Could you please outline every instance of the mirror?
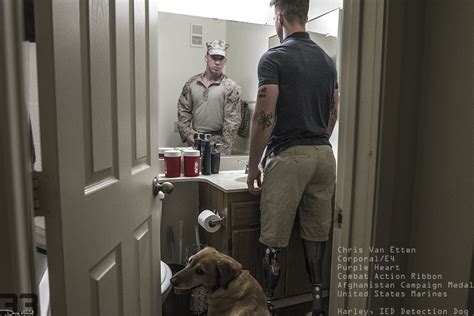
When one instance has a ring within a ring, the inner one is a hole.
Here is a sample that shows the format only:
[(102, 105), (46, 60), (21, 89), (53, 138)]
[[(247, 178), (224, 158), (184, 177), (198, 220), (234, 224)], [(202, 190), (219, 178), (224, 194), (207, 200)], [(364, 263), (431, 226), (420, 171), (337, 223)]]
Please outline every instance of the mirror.
[[(177, 102), (186, 81), (191, 77), (204, 71), (205, 67), (206, 42), (216, 39), (224, 39), (230, 46), (226, 53), (228, 60), (223, 72), (242, 87), (242, 100), (248, 103), (251, 115), (255, 106), (258, 85), (257, 74), (257, 64), (262, 54), (269, 48), (279, 44), (273, 24), (259, 24), (233, 21), (163, 12), (158, 12), (159, 28), (159, 67), (158, 71), (159, 93), (159, 141), (160, 147), (186, 147), (186, 143), (181, 142), (177, 127)], [(308, 21), (307, 29), (313, 40), (323, 47), (330, 56), (336, 60), (338, 42), (337, 37), (339, 11), (338, 7)], [(243, 138), (238, 135), (232, 149), (232, 155), (248, 155), (249, 145), (249, 138)], [(336, 146), (337, 142), (330, 140)]]

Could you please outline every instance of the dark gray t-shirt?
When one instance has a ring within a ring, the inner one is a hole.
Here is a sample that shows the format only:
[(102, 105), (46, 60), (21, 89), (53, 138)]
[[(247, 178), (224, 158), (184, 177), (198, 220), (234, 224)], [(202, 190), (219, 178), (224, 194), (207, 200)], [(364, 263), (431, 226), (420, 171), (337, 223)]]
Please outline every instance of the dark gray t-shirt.
[(337, 88), (337, 76), (335, 64), (331, 58), (324, 52), (322, 48), (312, 41), (307, 32), (296, 32), (285, 38), (281, 45), (270, 49), (261, 57), (258, 68), (259, 87), (268, 84), (274, 84), (279, 85), (279, 94), (276, 106), (276, 122), (266, 150), (266, 156), (272, 153), (276, 155), (283, 150), (296, 145), (330, 145), (329, 140), (328, 126), (330, 105), (334, 90)]

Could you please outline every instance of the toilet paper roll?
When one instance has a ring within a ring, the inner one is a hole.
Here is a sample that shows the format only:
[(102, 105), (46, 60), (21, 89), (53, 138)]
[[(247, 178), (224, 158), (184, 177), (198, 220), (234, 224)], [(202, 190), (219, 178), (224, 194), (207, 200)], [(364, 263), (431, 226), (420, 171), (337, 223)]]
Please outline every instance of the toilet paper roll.
[(207, 231), (211, 233), (215, 233), (219, 229), (221, 225), (220, 224), (213, 226), (209, 225), (211, 220), (217, 220), (221, 218), (210, 210), (204, 210), (199, 214), (198, 219), (199, 224)]

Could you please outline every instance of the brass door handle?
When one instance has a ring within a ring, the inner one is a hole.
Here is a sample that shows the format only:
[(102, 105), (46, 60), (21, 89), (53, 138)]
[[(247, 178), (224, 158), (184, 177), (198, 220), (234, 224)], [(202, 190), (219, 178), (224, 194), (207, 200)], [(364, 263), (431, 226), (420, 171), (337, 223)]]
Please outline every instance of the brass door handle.
[(169, 194), (173, 191), (174, 187), (172, 183), (169, 182), (159, 183), (157, 176), (156, 178), (155, 176), (152, 182), (152, 188), (153, 196), (156, 197), (160, 191), (164, 193), (165, 194)]

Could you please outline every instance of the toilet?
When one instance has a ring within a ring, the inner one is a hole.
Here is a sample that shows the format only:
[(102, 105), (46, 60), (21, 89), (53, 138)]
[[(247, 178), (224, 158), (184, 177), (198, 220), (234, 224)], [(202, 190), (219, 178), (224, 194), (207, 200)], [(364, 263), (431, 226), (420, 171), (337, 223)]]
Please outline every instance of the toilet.
[(164, 303), (171, 289), (171, 285), (170, 280), (172, 276), (172, 274), (171, 270), (167, 264), (162, 261), (161, 262), (161, 299), (162, 304)]

